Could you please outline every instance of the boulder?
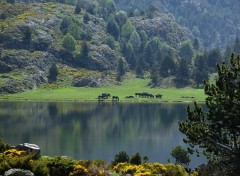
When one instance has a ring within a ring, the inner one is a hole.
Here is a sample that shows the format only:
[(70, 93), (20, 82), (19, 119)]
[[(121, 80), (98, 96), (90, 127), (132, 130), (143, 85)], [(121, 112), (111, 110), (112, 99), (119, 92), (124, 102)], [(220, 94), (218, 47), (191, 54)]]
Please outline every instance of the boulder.
[(31, 171), (27, 170), (19, 169), (11, 169), (7, 171), (4, 173), (4, 176), (34, 176), (34, 175)]
[(39, 158), (40, 156), (40, 151), (41, 151), (39, 146), (35, 144), (25, 143), (24, 144), (20, 144), (14, 147), (15, 148), (18, 150), (23, 150), (27, 152), (29, 154), (33, 154), (34, 156), (34, 158)]
[(89, 76), (85, 76), (78, 78), (74, 78), (72, 82), (72, 85), (76, 87), (86, 87), (84, 86), (93, 87), (100, 87), (101, 83), (101, 79), (100, 78), (96, 78)]

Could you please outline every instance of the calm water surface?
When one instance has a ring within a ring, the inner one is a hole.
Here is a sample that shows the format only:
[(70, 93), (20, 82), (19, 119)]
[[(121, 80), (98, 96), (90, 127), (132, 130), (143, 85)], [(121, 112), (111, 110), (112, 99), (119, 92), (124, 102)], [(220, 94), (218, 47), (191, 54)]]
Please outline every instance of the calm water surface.
[[(77, 159), (102, 159), (108, 161), (112, 161), (114, 157), (118, 152), (123, 150), (127, 152), (130, 156), (140, 151), (141, 155), (147, 155), (150, 162), (158, 162), (167, 163), (167, 159), (171, 157), (170, 153), (172, 148), (177, 145), (185, 146), (182, 140), (184, 135), (179, 132), (178, 127), (178, 121), (186, 119), (186, 104), (160, 104), (106, 103), (102, 102), (98, 103), (82, 103), (64, 102), (54, 103), (24, 102), (0, 102), (0, 138), (2, 138), (8, 143), (15, 145), (26, 142), (38, 144), (42, 151), (42, 155), (64, 155), (71, 156)], [(193, 158), (190, 165), (194, 167), (204, 162), (204, 159), (199, 159)]]

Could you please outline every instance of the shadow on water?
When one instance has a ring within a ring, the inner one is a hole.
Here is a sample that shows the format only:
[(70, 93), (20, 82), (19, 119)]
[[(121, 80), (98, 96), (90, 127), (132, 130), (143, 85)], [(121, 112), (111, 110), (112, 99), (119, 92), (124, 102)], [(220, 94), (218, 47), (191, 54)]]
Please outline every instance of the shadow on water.
[[(55, 103), (22, 102), (0, 102), (0, 137), (10, 144), (15, 145), (26, 142), (38, 144), (41, 147), (43, 155), (64, 155), (71, 156), (77, 159), (102, 159), (110, 162), (118, 152), (122, 150), (126, 151), (130, 155), (139, 152), (143, 155), (147, 155), (151, 162), (158, 162), (167, 163), (172, 147), (179, 145), (186, 146), (182, 141), (184, 136), (178, 131), (178, 121), (186, 118), (186, 104), (161, 104), (121, 103), (106, 103), (102, 102), (92, 103), (61, 102)], [(192, 162), (192, 168), (203, 161), (201, 158), (199, 162)]]

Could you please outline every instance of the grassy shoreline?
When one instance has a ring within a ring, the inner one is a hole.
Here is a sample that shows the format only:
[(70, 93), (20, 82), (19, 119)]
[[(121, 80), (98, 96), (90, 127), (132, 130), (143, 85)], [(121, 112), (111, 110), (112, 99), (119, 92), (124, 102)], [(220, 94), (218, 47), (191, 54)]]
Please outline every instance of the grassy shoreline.
[[(206, 97), (203, 89), (185, 88), (179, 88), (181, 89), (173, 88), (151, 88), (146, 86), (150, 80), (148, 79), (143, 79), (133, 78), (135, 79), (126, 80), (120, 85), (99, 88), (83, 87), (70, 87), (70, 86), (53, 89), (40, 88), (33, 90), (26, 91), (21, 93), (14, 94), (0, 95), (0, 101), (51, 101), (55, 102), (62, 101), (75, 101), (79, 102), (86, 101), (98, 101), (97, 97), (105, 92), (115, 96), (119, 96), (119, 102), (133, 102), (152, 103), (175, 102), (181, 102), (185, 103), (195, 101), (204, 102)], [(135, 97), (136, 92), (146, 92), (150, 93), (154, 95), (159, 94), (163, 95), (161, 99), (151, 98), (143, 98)], [(131, 96), (131, 94), (135, 98), (129, 99), (125, 96)], [(110, 98), (104, 102), (110, 102), (113, 100)], [(195, 97), (193, 98), (181, 98), (183, 97)]]

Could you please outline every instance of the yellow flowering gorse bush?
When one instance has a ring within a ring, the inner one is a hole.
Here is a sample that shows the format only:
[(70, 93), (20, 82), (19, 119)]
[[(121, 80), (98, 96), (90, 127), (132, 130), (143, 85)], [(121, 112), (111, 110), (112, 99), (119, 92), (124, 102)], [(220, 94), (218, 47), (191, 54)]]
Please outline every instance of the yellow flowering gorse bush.
[(141, 165), (135, 165), (127, 163), (118, 163), (113, 169), (115, 172), (121, 175), (130, 174), (136, 176), (144, 176), (155, 175), (159, 175), (166, 176), (164, 175), (179, 176), (198, 176), (198, 173), (196, 172), (189, 174), (179, 165), (169, 164), (153, 163), (145, 163)]

